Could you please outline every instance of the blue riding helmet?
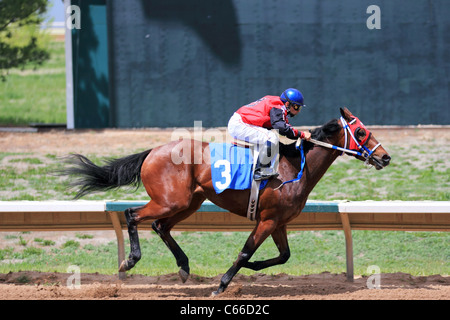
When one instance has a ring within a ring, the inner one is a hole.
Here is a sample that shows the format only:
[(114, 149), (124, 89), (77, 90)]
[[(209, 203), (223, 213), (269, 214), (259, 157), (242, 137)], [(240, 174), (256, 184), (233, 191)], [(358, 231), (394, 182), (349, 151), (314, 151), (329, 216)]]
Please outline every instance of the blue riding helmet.
[(302, 94), (299, 90), (292, 88), (288, 88), (290, 89), (287, 89), (281, 94), (280, 99), (284, 102), (289, 102), (296, 105), (304, 106), (304, 99)]

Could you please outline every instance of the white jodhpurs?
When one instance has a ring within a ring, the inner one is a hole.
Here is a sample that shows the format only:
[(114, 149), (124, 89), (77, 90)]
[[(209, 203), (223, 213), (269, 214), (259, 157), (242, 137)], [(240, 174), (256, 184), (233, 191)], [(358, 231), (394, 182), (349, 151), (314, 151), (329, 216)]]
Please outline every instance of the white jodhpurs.
[[(230, 119), (228, 125), (228, 132), (233, 138), (250, 143), (255, 145), (259, 155), (259, 162), (265, 165), (268, 164), (272, 168), (277, 168), (277, 157), (279, 150), (279, 138), (277, 132), (260, 127), (248, 124), (244, 122), (238, 113), (234, 113)], [(261, 152), (265, 148), (270, 147), (270, 151)], [(270, 141), (270, 145), (266, 144)], [(266, 156), (270, 154), (270, 158)]]
[(279, 142), (279, 136), (273, 131), (260, 127), (248, 124), (244, 122), (241, 117), (238, 113), (234, 113), (230, 119), (228, 123), (228, 131), (231, 136), (236, 139), (248, 142), (253, 144), (260, 145), (264, 145), (268, 141), (277, 146)]

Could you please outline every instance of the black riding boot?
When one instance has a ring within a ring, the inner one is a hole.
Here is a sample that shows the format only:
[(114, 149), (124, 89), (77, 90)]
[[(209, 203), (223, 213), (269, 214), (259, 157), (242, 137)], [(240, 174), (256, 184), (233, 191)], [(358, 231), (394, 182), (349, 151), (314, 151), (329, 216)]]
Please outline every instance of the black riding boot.
[(267, 141), (260, 152), (259, 157), (258, 157), (254, 174), (254, 180), (258, 181), (267, 179), (278, 176), (278, 174), (271, 165), (272, 157), (276, 155), (276, 152), (272, 152), (272, 148), (278, 147), (277, 145), (273, 145), (271, 142)]

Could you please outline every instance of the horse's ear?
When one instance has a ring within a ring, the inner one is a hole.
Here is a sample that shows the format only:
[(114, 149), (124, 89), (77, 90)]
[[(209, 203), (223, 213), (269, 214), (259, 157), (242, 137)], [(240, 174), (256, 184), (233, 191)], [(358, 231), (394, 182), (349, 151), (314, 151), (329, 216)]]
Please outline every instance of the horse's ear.
[(342, 116), (345, 120), (350, 121), (351, 121), (351, 120), (353, 116), (351, 112), (345, 107), (344, 108), (340, 108), (340, 112)]

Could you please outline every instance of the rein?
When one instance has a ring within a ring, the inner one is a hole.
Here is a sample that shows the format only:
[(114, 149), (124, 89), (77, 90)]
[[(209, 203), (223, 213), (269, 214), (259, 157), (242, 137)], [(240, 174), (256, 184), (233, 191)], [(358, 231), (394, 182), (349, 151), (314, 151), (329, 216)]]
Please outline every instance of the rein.
[(297, 178), (287, 181), (286, 181), (281, 184), (276, 188), (274, 188), (274, 190), (278, 190), (279, 189), (284, 185), (288, 183), (296, 182), (300, 180), (302, 176), (304, 168), (305, 162), (305, 158), (303, 147), (303, 141), (302, 139), (298, 139), (296, 143), (296, 149), (300, 151), (301, 157), (301, 167), (299, 172), (297, 176)]

